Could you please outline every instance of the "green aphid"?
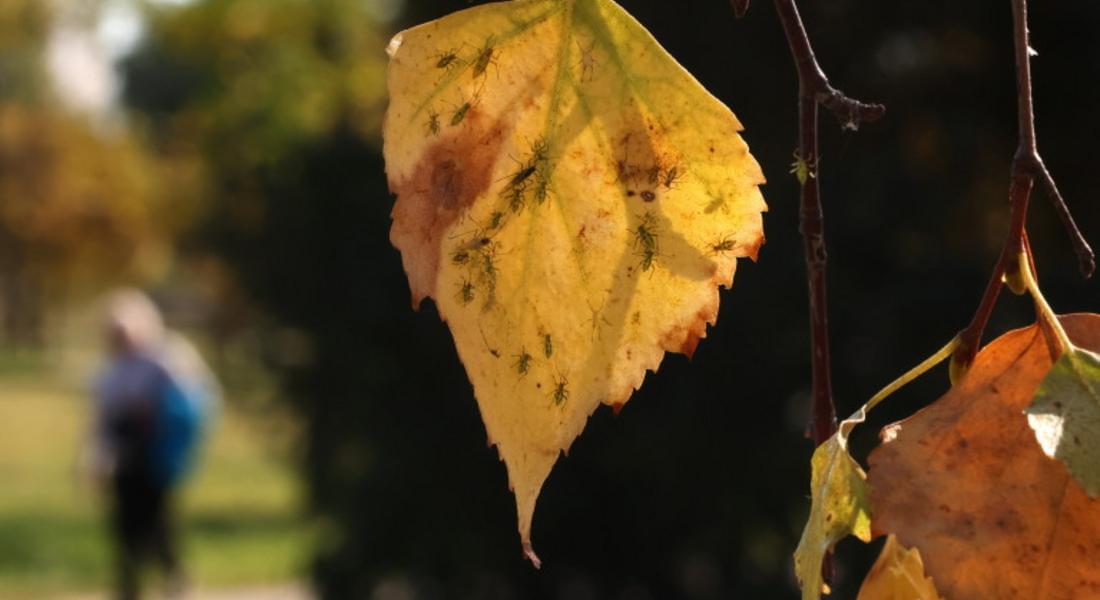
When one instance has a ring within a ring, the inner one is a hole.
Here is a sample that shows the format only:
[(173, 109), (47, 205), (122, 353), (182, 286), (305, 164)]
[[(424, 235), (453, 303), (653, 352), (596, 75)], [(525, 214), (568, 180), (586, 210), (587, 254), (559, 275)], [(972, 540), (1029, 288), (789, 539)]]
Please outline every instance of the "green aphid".
[(481, 50), (474, 64), (473, 75), (473, 79), (484, 75), (489, 65), (494, 63), (494, 48), (490, 40), (486, 44), (485, 48)]
[(549, 152), (549, 145), (545, 138), (539, 138), (532, 147), (532, 163), (535, 164), (545, 161)]
[(537, 204), (542, 204), (548, 198), (548, 188), (549, 184), (548, 180), (540, 175), (535, 186), (534, 197)]
[(450, 121), (451, 126), (457, 126), (463, 121), (472, 106), (470, 102), (464, 102), (459, 108), (455, 110)]
[(509, 189), (521, 186), (531, 175), (535, 173), (537, 166), (533, 164), (524, 167), (512, 176), (507, 185)]
[(663, 180), (664, 187), (671, 189), (678, 180), (682, 177), (683, 173), (677, 166), (673, 166), (664, 173)]
[(494, 255), (490, 252), (481, 252), (482, 264), (482, 269), (485, 275), (494, 280), (497, 270), (494, 260)]
[(464, 305), (471, 303), (475, 298), (475, 287), (473, 283), (465, 279), (462, 284), (458, 296), (459, 301)]
[(435, 65), (436, 68), (449, 70), (457, 65), (459, 61), (457, 54), (453, 51), (449, 51), (442, 54)]
[(719, 240), (712, 244), (711, 245), (711, 250), (712, 254), (719, 254), (733, 250), (736, 244), (736, 240), (731, 237), (727, 237)]
[(791, 165), (790, 173), (794, 175), (801, 185), (805, 185), (808, 180), (816, 177), (816, 160), (812, 163), (803, 159), (797, 151), (793, 155), (795, 160)]
[(509, 206), (513, 213), (517, 213), (521, 212), (525, 205), (525, 187), (521, 186), (506, 190), (510, 193)]
[(532, 147), (532, 155), (529, 161), (511, 177), (505, 189), (513, 189), (519, 187), (526, 187), (526, 182), (539, 168), (546, 159), (546, 155), (548, 151), (548, 146), (544, 139), (540, 138)]
[(452, 254), (451, 259), (452, 263), (456, 265), (463, 265), (468, 263), (470, 259), (470, 256), (468, 251), (464, 249), (461, 249), (456, 251)]
[(516, 360), (513, 364), (520, 376), (526, 375), (529, 371), (531, 363), (533, 359), (532, 355), (523, 350), (520, 355), (516, 355)]
[(553, 398), (555, 405), (561, 405), (568, 399), (569, 393), (567, 388), (568, 382), (564, 376), (555, 380), (555, 384), (553, 394)]
[(657, 240), (656, 231), (653, 214), (648, 211), (642, 218), (641, 222), (634, 231), (635, 239), (635, 245), (640, 245), (644, 250), (651, 251), (655, 251), (657, 244)]
[(642, 271), (648, 271), (652, 268), (657, 257), (657, 252), (653, 249), (649, 249), (647, 248), (641, 252), (641, 260), (640, 267)]
[(427, 126), (430, 134), (434, 135), (438, 135), (440, 129), (440, 125), (439, 114), (434, 111), (430, 113), (428, 122)]
[(504, 216), (503, 212), (499, 211), (494, 211), (491, 215), (489, 229), (497, 229), (500, 225)]
[(553, 346), (551, 334), (547, 333), (543, 337), (543, 345), (544, 353), (546, 358), (551, 358), (553, 354)]

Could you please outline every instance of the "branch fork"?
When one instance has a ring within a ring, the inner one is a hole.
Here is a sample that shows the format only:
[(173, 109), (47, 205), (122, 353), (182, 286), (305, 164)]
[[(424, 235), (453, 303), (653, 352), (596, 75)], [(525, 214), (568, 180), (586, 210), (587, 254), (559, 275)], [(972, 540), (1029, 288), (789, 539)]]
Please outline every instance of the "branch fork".
[(1075, 250), (1080, 271), (1085, 278), (1091, 277), (1095, 270), (1094, 253), (1077, 226), (1052, 176), (1038, 153), (1035, 131), (1030, 60), (1034, 53), (1029, 44), (1029, 34), (1027, 26), (1027, 0), (1012, 0), (1017, 77), (1019, 144), (1013, 159), (1009, 194), (1011, 206), (1011, 225), (1000, 255), (972, 321), (959, 335), (961, 343), (952, 360), (951, 369), (953, 382), (973, 361), (980, 347), (981, 339), (1006, 277), (1018, 277), (1023, 269), (1030, 269), (1029, 274), (1035, 272), (1033, 265), (1020, 265), (1020, 256), (1030, 256), (1026, 233), (1027, 211), (1032, 190), (1037, 182), (1043, 188), (1059, 216)]

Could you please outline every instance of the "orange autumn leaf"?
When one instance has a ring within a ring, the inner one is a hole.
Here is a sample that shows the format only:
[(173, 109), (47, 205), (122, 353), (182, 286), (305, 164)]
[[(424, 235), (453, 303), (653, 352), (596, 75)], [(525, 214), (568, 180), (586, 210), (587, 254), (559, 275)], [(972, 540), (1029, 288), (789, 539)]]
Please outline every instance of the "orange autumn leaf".
[[(932, 405), (913, 416), (883, 429), (884, 443), (869, 456), (873, 527), (876, 533), (894, 533), (905, 546), (918, 548), (940, 593), (952, 600), (1000, 599), (1057, 600), (1100, 598), (1100, 499), (1091, 499), (1060, 462), (1047, 457), (1039, 446), (1024, 412), (1058, 355), (1038, 325), (1004, 334), (981, 352), (962, 381)], [(1074, 345), (1095, 351), (1100, 348), (1100, 315), (1083, 314), (1060, 317)]]

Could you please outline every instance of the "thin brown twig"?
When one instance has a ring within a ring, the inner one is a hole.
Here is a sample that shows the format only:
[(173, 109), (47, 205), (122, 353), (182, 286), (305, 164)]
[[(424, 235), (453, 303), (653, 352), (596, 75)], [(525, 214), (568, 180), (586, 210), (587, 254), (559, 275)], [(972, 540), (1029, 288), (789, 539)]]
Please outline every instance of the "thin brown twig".
[(1091, 278), (1095, 271), (1096, 265), (1093, 251), (1077, 225), (1052, 176), (1040, 157), (1036, 153), (1035, 158), (1037, 162), (1032, 168), (1038, 171), (1037, 175), (1069, 236), (1079, 263), (1079, 270), (1086, 279)]
[(1012, 164), (1009, 198), (1012, 212), (1011, 225), (997, 262), (977, 310), (969, 325), (959, 334), (961, 343), (953, 358), (953, 369), (964, 369), (971, 364), (978, 351), (984, 331), (994, 307), (1006, 274), (1012, 276), (1019, 267), (1018, 256), (1026, 247), (1027, 209), (1036, 178), (1046, 191), (1073, 243), (1081, 272), (1087, 279), (1095, 271), (1095, 259), (1092, 250), (1078, 228), (1053, 179), (1038, 153), (1035, 131), (1030, 61), (1031, 53), (1027, 23), (1027, 0), (1013, 0), (1015, 55), (1017, 74), (1019, 142)]
[[(800, 231), (803, 235), (809, 293), (809, 306), (811, 330), (812, 398), (811, 418), (808, 434), (817, 446), (826, 441), (836, 430), (835, 405), (832, 392), (827, 312), (826, 267), (827, 259), (823, 212), (820, 199), (818, 137), (818, 105), (833, 113), (845, 129), (857, 129), (860, 123), (877, 119), (883, 116), (885, 109), (882, 105), (864, 103), (846, 96), (831, 85), (817, 61), (794, 0), (775, 0), (776, 9), (787, 39), (795, 65), (799, 83), (799, 146), (797, 157), (804, 170), (801, 179)], [(747, 0), (730, 0), (739, 17), (748, 7)]]
[[(810, 97), (816, 103), (833, 113), (844, 129), (857, 130), (862, 122), (876, 121), (886, 113), (883, 104), (865, 103), (847, 96), (832, 86), (817, 61), (794, 0), (775, 0), (775, 5), (787, 36), (798, 74), (800, 89), (800, 97)], [(736, 11), (739, 0), (733, 0)], [(747, 9), (747, 0), (743, 5)]]

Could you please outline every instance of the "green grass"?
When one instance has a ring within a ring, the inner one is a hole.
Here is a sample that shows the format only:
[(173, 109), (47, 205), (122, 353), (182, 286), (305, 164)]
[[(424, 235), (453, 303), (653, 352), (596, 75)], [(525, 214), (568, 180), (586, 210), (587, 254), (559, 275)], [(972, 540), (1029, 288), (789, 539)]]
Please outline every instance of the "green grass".
[[(43, 369), (0, 369), (0, 599), (47, 598), (54, 595), (106, 589), (110, 582), (112, 550), (103, 519), (104, 498), (77, 471), (77, 457), (86, 437), (90, 401), (77, 389), (71, 389)], [(300, 516), (302, 489), (287, 462), (276, 457), (286, 451), (275, 444), (290, 437), (271, 420), (246, 415), (227, 407), (220, 416), (204, 451), (201, 465), (180, 499), (183, 551), (191, 578), (198, 587), (207, 588), (283, 582), (301, 578), (311, 547), (306, 525)]]

